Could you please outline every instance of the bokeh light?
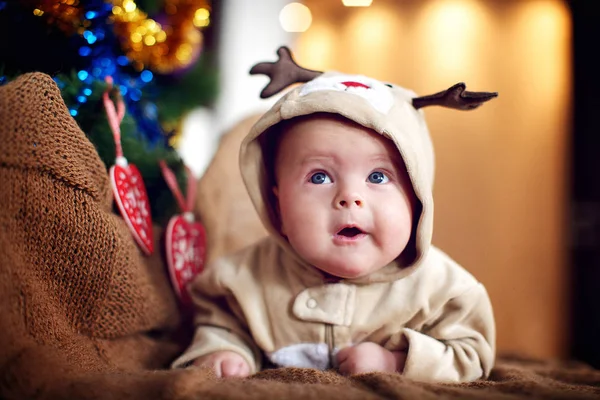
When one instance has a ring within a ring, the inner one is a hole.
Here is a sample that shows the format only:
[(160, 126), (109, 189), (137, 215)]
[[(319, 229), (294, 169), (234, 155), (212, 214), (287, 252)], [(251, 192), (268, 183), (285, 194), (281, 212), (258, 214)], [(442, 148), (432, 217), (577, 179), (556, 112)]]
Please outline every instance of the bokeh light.
[(283, 7), (280, 13), (279, 18), (282, 28), (288, 32), (305, 32), (310, 26), (312, 22), (312, 15), (310, 9), (303, 4), (293, 2), (295, 3), (290, 3)]

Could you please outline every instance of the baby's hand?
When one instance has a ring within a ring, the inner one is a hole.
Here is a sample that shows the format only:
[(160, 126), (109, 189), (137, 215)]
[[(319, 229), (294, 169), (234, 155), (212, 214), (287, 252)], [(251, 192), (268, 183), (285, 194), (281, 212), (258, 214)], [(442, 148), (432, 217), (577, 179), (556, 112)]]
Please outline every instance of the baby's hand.
[(397, 351), (392, 352), (375, 343), (369, 342), (365, 342), (353, 346), (347, 347), (339, 351), (336, 356), (340, 373), (346, 375), (379, 371), (380, 372), (403, 372), (407, 352)]
[(250, 367), (244, 358), (240, 355), (232, 351), (219, 351), (200, 357), (193, 362), (193, 365), (198, 366), (211, 367), (216, 373), (218, 377), (247, 377), (250, 372)]

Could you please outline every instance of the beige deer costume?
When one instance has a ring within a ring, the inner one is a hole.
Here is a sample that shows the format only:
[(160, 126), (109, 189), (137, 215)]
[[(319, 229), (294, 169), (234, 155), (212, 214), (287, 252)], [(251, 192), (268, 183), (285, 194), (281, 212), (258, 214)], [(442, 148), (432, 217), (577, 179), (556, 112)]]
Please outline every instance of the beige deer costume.
[[(307, 82), (284, 95), (252, 128), (242, 145), (240, 156), (241, 172), (251, 198), (270, 236), (256, 244), (212, 263), (190, 286), (196, 307), (195, 322), (197, 327), (193, 341), (187, 350), (173, 365), (177, 367), (215, 351), (228, 350), (237, 352), (246, 358), (253, 371), (259, 370), (264, 360), (279, 366), (313, 367), (323, 369), (335, 367), (332, 361), (337, 350), (365, 341), (374, 342), (391, 351), (408, 350), (404, 374), (418, 380), (467, 381), (486, 376), (494, 364), (495, 330), (492, 309), (485, 289), (475, 278), (441, 251), (431, 245), (433, 218), (432, 190), (434, 171), (433, 151), (425, 120), (418, 108), (434, 104), (461, 109), (473, 109), (497, 94), (465, 92), (463, 83), (431, 96), (417, 97), (409, 90), (365, 77), (305, 70), (295, 64), (288, 49), (280, 48), (278, 63), (258, 63), (250, 72), (268, 74), (272, 79), (260, 96), (269, 97), (295, 82)], [(401, 257), (366, 277), (327, 282), (319, 271), (300, 257), (281, 233), (268, 172), (265, 167), (260, 139), (281, 121), (318, 112), (339, 114), (390, 139), (396, 146), (404, 162), (419, 204), (412, 239)]]

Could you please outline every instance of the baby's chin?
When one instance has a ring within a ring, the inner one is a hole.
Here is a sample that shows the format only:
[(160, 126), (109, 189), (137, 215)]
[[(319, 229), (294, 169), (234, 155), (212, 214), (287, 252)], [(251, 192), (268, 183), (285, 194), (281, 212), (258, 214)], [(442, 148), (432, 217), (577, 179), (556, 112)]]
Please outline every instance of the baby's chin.
[(354, 268), (346, 266), (326, 265), (320, 267), (315, 265), (315, 268), (319, 270), (326, 278), (343, 279), (353, 279), (360, 278), (367, 275), (374, 271), (366, 270), (363, 268), (358, 267)]
[(356, 279), (364, 277), (373, 273), (387, 265), (391, 260), (384, 259), (380, 254), (372, 254), (372, 252), (363, 252), (348, 254), (324, 254), (324, 252), (314, 252), (310, 253), (299, 251), (300, 249), (296, 253), (309, 264), (321, 272), (324, 276), (339, 279)]

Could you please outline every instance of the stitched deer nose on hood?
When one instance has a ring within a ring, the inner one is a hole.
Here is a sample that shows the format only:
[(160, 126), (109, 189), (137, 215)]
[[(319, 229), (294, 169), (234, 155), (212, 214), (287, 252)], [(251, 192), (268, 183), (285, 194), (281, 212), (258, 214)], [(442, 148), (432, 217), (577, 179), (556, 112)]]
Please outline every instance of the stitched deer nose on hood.
[(360, 75), (348, 75), (337, 72), (322, 73), (301, 68), (292, 59), (288, 49), (279, 48), (280, 61), (273, 63), (259, 63), (252, 69), (250, 73), (263, 73), (271, 76), (271, 81), (263, 91), (261, 97), (271, 96), (294, 82), (307, 82), (286, 93), (251, 129), (240, 148), (240, 163), (241, 173), (252, 201), (264, 225), (282, 247), (303, 262), (279, 231), (280, 224), (276, 211), (276, 200), (272, 192), (272, 174), (266, 170), (261, 137), (275, 131), (277, 124), (284, 120), (316, 113), (333, 113), (347, 118), (391, 140), (395, 145), (404, 162), (418, 202), (412, 238), (402, 257), (372, 275), (354, 280), (358, 283), (397, 279), (407, 275), (415, 269), (423, 259), (431, 245), (433, 221), (433, 208), (434, 154), (430, 136), (421, 107), (435, 104), (460, 109), (471, 109), (496, 96), (496, 93), (476, 92), (464, 92), (465, 84), (458, 84), (445, 91), (418, 98), (413, 91)]

